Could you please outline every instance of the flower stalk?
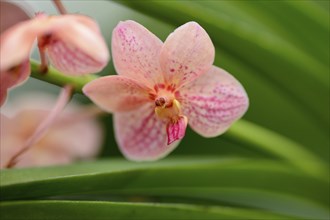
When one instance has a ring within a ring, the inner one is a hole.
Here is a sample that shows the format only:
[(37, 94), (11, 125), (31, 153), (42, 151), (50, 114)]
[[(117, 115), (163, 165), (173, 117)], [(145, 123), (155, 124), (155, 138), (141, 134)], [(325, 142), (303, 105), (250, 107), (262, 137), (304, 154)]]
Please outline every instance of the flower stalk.
[(60, 14), (67, 14), (67, 10), (66, 9), (61, 1), (62, 0), (53, 0), (53, 2), (55, 6)]
[(47, 74), (43, 74), (40, 70), (40, 63), (34, 60), (30, 60), (31, 70), (31, 76), (34, 78), (53, 84), (62, 87), (68, 84), (72, 86), (74, 91), (80, 93), (82, 93), (82, 87), (89, 82), (99, 77), (90, 74), (89, 75), (79, 76), (72, 76), (66, 75), (63, 73), (51, 67), (48, 67), (48, 71)]

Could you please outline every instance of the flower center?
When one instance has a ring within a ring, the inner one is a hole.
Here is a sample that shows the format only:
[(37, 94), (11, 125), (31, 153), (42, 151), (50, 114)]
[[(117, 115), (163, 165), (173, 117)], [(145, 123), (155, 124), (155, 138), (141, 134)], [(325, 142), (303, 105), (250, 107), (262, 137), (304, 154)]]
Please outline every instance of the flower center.
[(173, 93), (159, 93), (155, 99), (155, 112), (157, 116), (161, 119), (168, 119), (172, 122), (176, 122), (181, 114), (181, 106), (178, 100), (176, 99), (175, 98)]

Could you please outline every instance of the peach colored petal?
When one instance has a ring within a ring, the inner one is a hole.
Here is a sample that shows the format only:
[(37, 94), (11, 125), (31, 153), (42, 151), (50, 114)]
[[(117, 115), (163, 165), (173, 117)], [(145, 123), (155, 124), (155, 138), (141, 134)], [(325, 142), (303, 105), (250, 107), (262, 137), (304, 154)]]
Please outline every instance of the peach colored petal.
[(44, 36), (44, 38), (40, 37), (41, 42), (44, 39), (49, 57), (52, 63), (56, 68), (65, 73), (75, 75), (93, 73), (101, 71), (107, 64), (110, 57), (107, 46), (101, 34), (95, 21), (88, 17), (77, 15), (65, 15), (61, 16), (51, 17), (49, 23), (51, 31), (51, 36)]
[(167, 83), (175, 83), (178, 87), (192, 81), (210, 69), (214, 60), (215, 50), (211, 39), (203, 28), (195, 22), (189, 22), (179, 27), (171, 34), (168, 37), (164, 43), (160, 56), (160, 63)]
[[(0, 168), (4, 168), (8, 163), (9, 161), (20, 149), (42, 121), (43, 119), (47, 117), (48, 111), (33, 109), (35, 110), (23, 110), (13, 117), (8, 119), (7, 121), (1, 121), (1, 131), (6, 131), (1, 133), (1, 159)], [(59, 144), (53, 141), (47, 141), (49, 140), (47, 136), (52, 133), (52, 129), (50, 129), (45, 137), (39, 141), (30, 149), (21, 156), (18, 161), (15, 167), (22, 167), (41, 166), (61, 164), (66, 164), (72, 161), (74, 158), (72, 155), (61, 149)], [(66, 145), (67, 149), (72, 146)], [(19, 124), (21, 126), (16, 126)]]
[[(102, 138), (102, 133), (98, 123), (94, 119), (93, 115), (88, 115), (84, 118), (85, 108), (79, 108), (59, 116), (54, 124), (50, 127), (45, 135), (30, 149), (20, 157), (15, 167), (21, 167), (40, 166), (61, 164), (65, 164), (71, 162), (76, 159), (83, 158), (90, 158), (96, 155), (100, 149)], [(49, 111), (33, 109), (29, 110), (21, 110), (21, 111), (12, 118), (8, 118), (1, 114), (1, 127), (0, 134), (1, 148), (0, 167), (2, 168), (6, 165), (10, 159), (33, 133), (39, 125), (49, 113)]]
[(83, 90), (84, 94), (90, 98), (93, 102), (106, 111), (111, 112), (125, 111), (132, 110), (145, 103), (148, 101), (150, 101), (148, 95), (148, 89), (136, 81), (132, 79), (122, 76), (107, 76), (96, 79), (84, 86)]
[(98, 154), (100, 150), (101, 143), (103, 138), (103, 131), (98, 123), (95, 119), (95, 115), (86, 115), (87, 107), (86, 109), (82, 108), (73, 112), (62, 115), (56, 122), (52, 127), (51, 132), (47, 133), (46, 139), (47, 143), (54, 144), (59, 151), (64, 152), (73, 158), (90, 158)]
[(54, 146), (50, 146), (49, 145), (50, 149), (45, 149), (41, 146), (34, 146), (34, 148), (25, 153), (21, 160), (19, 160), (17, 164), (16, 163), (15, 168), (34, 167), (43, 166), (62, 165), (71, 163), (73, 160), (72, 156), (68, 154), (62, 152), (54, 151), (52, 150)]
[(0, 105), (1, 107), (4, 103), (6, 99), (7, 95), (9, 89), (15, 86), (17, 86), (21, 84), (28, 79), (28, 78), (30, 74), (30, 65), (29, 60), (25, 60), (22, 64), (10, 69), (9, 70), (0, 72), (0, 84), (1, 82), (0, 91)]
[(95, 21), (94, 19), (90, 17), (85, 15), (75, 14), (68, 14), (64, 15), (61, 16), (65, 16), (63, 17), (68, 18), (74, 20), (79, 23), (84, 25), (93, 31), (97, 33), (101, 33), (100, 27), (99, 26)]
[(75, 75), (99, 72), (106, 66), (109, 59), (109, 54), (107, 46), (97, 26), (96, 22), (89, 18), (79, 15), (50, 16), (42, 15), (31, 20), (19, 23), (6, 31), (1, 37), (1, 63), (0, 67), (2, 71), (18, 65), (24, 60), (28, 58), (34, 41), (37, 37), (48, 50), (48, 55), (56, 68), (66, 73)]
[(0, 1), (0, 34), (7, 29), (21, 21), (27, 20), (30, 18), (29, 14), (31, 14), (29, 9), (28, 11), (26, 7), (27, 6), (28, 6), (26, 2), (14, 2)]
[(182, 106), (183, 112), (189, 119), (189, 124), (191, 128), (201, 135), (207, 137), (212, 137), (217, 136), (223, 133), (237, 120), (246, 112), (249, 104), (248, 96), (240, 83), (231, 75), (224, 70), (217, 67), (213, 66), (211, 70), (197, 79), (193, 82), (185, 86), (179, 91), (182, 99)]
[(153, 103), (149, 103), (129, 112), (115, 113), (114, 116), (115, 136), (120, 149), (126, 158), (136, 161), (153, 161), (164, 157), (170, 153), (179, 143), (179, 141), (174, 142), (168, 146), (167, 143), (166, 126), (167, 122), (159, 119), (155, 116)]
[(24, 141), (31, 135), (32, 135), (33, 131), (42, 120), (45, 113), (44, 111), (40, 111), (36, 112), (27, 111), (25, 112), (21, 112), (11, 118), (6, 118), (2, 116), (0, 126), (1, 126), (0, 133), (1, 148), (0, 161), (0, 168), (4, 168), (8, 163), (11, 157), (20, 150), (20, 147), (23, 146)]
[(47, 25), (46, 18), (42, 17), (43, 18), (34, 19), (22, 22), (15, 25), (8, 29), (1, 35), (0, 40), (0, 72), (6, 71), (11, 68), (19, 65), (25, 60), (29, 58), (32, 46), (37, 36), (43, 33)]
[(112, 40), (112, 53), (115, 67), (118, 74), (132, 78), (152, 88), (157, 83), (163, 82), (163, 78), (159, 62), (159, 54), (163, 43), (153, 34), (141, 25), (133, 21), (125, 21), (118, 24), (113, 31)]

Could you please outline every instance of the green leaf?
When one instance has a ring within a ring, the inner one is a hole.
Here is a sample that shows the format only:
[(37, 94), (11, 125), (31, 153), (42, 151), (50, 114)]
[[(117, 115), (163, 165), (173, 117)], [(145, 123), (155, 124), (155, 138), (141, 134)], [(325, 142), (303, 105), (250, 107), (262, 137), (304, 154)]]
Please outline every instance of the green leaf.
[[(207, 157), (198, 159), (188, 158), (170, 158), (158, 162), (148, 163), (137, 163), (119, 160), (100, 161), (92, 163), (84, 163), (67, 166), (29, 169), (5, 170), (0, 173), (1, 181), (0, 187), (2, 200), (47, 198), (57, 196), (85, 195), (98, 193), (121, 196), (146, 196), (179, 197), (190, 199), (204, 199), (206, 204), (217, 202), (226, 202), (246, 206), (261, 208), (282, 214), (304, 217), (323, 216), (328, 213), (329, 198), (325, 195), (329, 192), (328, 182), (308, 176), (296, 169), (278, 162), (263, 160), (257, 160), (233, 158), (214, 158)], [(275, 195), (274, 199), (268, 195)], [(240, 194), (242, 198), (238, 199)], [(305, 210), (305, 212), (298, 211)]]
[(25, 201), (21, 202), (8, 202), (0, 204), (1, 220), (10, 219), (46, 219), (44, 220), (53, 219), (121, 219), (125, 220), (128, 219), (132, 220), (137, 219), (180, 219), (184, 220), (189, 219), (206, 219), (246, 219), (247, 217), (251, 219), (294, 219), (291, 217), (278, 215), (261, 211), (250, 210), (238, 208), (203, 206), (180, 204), (168, 204), (146, 203), (120, 203), (112, 202), (80, 201)]
[(251, 144), (249, 145), (253, 147), (259, 149), (259, 148), (282, 158), (295, 165), (306, 172), (312, 175), (322, 178), (328, 179), (329, 169), (326, 162), (322, 160), (309, 151), (304, 147), (293, 141), (270, 130), (264, 128), (247, 121), (240, 120), (231, 127), (227, 133), (227, 136), (231, 137), (234, 140), (244, 145)]

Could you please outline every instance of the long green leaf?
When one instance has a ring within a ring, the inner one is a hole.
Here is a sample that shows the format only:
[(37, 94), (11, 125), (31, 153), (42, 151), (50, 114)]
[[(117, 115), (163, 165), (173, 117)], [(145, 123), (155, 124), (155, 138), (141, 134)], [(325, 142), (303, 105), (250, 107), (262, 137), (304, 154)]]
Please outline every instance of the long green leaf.
[(124, 220), (129, 219), (133, 220), (136, 219), (180, 219), (184, 220), (189, 219), (194, 219), (198, 220), (203, 219), (207, 220), (208, 219), (257, 219), (263, 220), (270, 219), (294, 219), (291, 217), (273, 214), (262, 211), (250, 210), (238, 208), (203, 206), (179, 204), (131, 203), (99, 202), (93, 201), (25, 201), (21, 202), (8, 202), (0, 204), (1, 220), (10, 219), (29, 219), (33, 220), (38, 219), (43, 219), (45, 220), (54, 219), (120, 219)]
[[(278, 213), (307, 217), (314, 216), (325, 216), (329, 202), (327, 197), (328, 187), (328, 182), (310, 177), (291, 167), (275, 162), (263, 160), (231, 159), (204, 158), (200, 159), (169, 158), (155, 163), (136, 163), (118, 160), (104, 161), (92, 163), (85, 163), (68, 166), (30, 169), (7, 170), (0, 172), (1, 182), (1, 200), (42, 198), (58, 196), (100, 193), (115, 195), (183, 197), (187, 198), (206, 199), (231, 203), (237, 198), (238, 192), (245, 196), (245, 200), (237, 199), (236, 204), (247, 206), (265, 208)], [(306, 210), (307, 214), (298, 212), (299, 208)], [(269, 195), (277, 195), (277, 199), (270, 199)]]
[(231, 137), (236, 141), (240, 141), (244, 144), (249, 143), (256, 148), (260, 148), (266, 151), (268, 151), (284, 159), (295, 165), (308, 173), (323, 178), (328, 178), (329, 169), (326, 162), (323, 161), (319, 158), (314, 155), (302, 146), (293, 141), (270, 130), (266, 129), (244, 120), (240, 120), (235, 124), (232, 127), (226, 134)]

